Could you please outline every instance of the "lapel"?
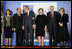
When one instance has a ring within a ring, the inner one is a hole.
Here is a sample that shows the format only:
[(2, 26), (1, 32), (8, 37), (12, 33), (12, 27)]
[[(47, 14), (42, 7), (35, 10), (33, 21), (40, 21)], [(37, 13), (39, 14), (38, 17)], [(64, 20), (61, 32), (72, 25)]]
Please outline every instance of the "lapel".
[(51, 18), (51, 11), (50, 14), (49, 12), (50, 16), (49, 17)]
[(64, 15), (64, 14), (60, 17), (63, 19)]
[(24, 16), (27, 21), (27, 13), (24, 13)]
[[(20, 16), (17, 14), (16, 12), (17, 16)], [(21, 12), (20, 15), (21, 17)]]
[(32, 17), (31, 10), (29, 13), (29, 19), (33, 18)]
[(29, 15), (28, 15), (30, 18), (30, 13), (31, 13), (29, 10)]
[(55, 16), (55, 12), (53, 12), (53, 19)]
[(17, 12), (16, 15), (18, 16)]
[(24, 13), (24, 16), (27, 21), (27, 13)]

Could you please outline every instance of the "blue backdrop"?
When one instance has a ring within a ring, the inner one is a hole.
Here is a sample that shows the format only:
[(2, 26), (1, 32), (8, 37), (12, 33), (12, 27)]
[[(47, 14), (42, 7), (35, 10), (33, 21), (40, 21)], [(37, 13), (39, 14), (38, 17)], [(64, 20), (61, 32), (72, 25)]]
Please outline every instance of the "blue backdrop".
[[(42, 3), (41, 2), (45, 3), (48, 2), (46, 3), (50, 2), (48, 3), (53, 2), (57, 2), (57, 10), (58, 12), (61, 7), (65, 8), (65, 12), (68, 13), (69, 17), (68, 28), (70, 38), (69, 42), (70, 44), (71, 36), (71, 1), (4, 1), (4, 15), (5, 17), (5, 13), (6, 9), (10, 9), (12, 12), (13, 10), (12, 15), (15, 13), (16, 13), (16, 11), (17, 7), (21, 7), (21, 3), (40, 3), (38, 2)], [(12, 42), (11, 43), (12, 45), (16, 45), (16, 41), (15, 43), (16, 40), (15, 33), (13, 33)], [(5, 45), (6, 44), (4, 36), (3, 37), (3, 44)], [(38, 45), (35, 41), (34, 44), (35, 46), (37, 44)], [(43, 44), (46, 45), (46, 43)], [(47, 45), (49, 45), (48, 43)]]

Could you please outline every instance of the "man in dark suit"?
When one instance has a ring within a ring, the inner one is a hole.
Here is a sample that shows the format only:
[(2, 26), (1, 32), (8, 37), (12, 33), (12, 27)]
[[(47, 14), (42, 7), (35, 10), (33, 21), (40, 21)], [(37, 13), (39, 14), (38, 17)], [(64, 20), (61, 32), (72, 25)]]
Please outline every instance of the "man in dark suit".
[[(21, 8), (17, 8), (17, 12), (18, 13), (14, 14), (13, 19), (13, 30), (16, 31), (16, 46), (22, 46), (23, 45), (22, 34), (22, 27), (23, 15), (21, 12)], [(19, 40), (20, 38), (20, 43), (18, 42)]]
[[(48, 26), (49, 38), (50, 43), (49, 41), (50, 46), (52, 46), (52, 39), (54, 40), (53, 45), (53, 46), (57, 46), (56, 40), (56, 36), (58, 23), (58, 12), (54, 11), (54, 7), (52, 6), (50, 6), (50, 12), (47, 13)], [(53, 37), (54, 38), (52, 38), (52, 37)]]
[[(34, 40), (33, 35), (34, 37), (33, 33), (33, 29), (35, 25), (34, 24), (35, 15), (33, 11), (29, 11), (29, 6), (27, 5), (25, 6), (24, 7), (24, 11), (27, 12), (23, 14), (23, 18), (24, 16), (23, 20), (23, 24), (22, 29), (25, 30), (25, 40), (26, 38), (25, 46), (33, 46), (33, 42)], [(30, 38), (31, 43), (30, 45), (29, 39)], [(30, 37), (27, 35), (30, 34)]]

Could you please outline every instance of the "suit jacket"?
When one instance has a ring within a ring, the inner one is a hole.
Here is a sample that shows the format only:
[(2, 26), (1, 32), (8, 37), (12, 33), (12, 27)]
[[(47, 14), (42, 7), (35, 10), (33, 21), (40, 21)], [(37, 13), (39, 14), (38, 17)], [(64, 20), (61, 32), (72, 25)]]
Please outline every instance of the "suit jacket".
[(13, 28), (21, 28), (22, 26), (23, 16), (24, 15), (20, 13), (20, 17), (17, 13), (15, 15), (14, 13), (13, 20)]
[(41, 15), (37, 15), (35, 23), (36, 23), (36, 27), (37, 25), (38, 27), (42, 25), (44, 26), (47, 25), (47, 16), (43, 14)]
[(26, 23), (27, 24), (28, 21), (29, 25), (33, 25), (35, 22), (32, 18), (34, 17), (35, 19), (35, 15), (33, 11), (30, 11), (28, 16), (28, 20), (27, 17), (27, 13), (24, 13), (23, 16), (23, 25), (24, 27)]
[[(63, 26), (61, 28), (59, 24), (59, 29), (57, 35), (57, 42), (64, 41), (68, 41), (69, 39), (68, 29), (67, 24), (69, 20), (68, 19), (68, 14), (63, 14), (62, 17), (61, 15), (59, 20), (61, 20), (58, 22), (63, 23)], [(60, 38), (60, 36), (61, 36), (61, 37)]]
[(48, 31), (50, 31), (52, 28), (49, 26), (54, 26), (57, 31), (59, 29), (59, 25), (58, 22), (59, 24), (60, 14), (58, 12), (54, 11), (53, 16), (53, 20), (51, 17), (51, 12), (48, 12), (47, 15), (47, 20), (48, 24), (47, 22), (48, 27)]
[(62, 25), (67, 27), (67, 22), (69, 21), (68, 18), (68, 14), (64, 14), (61, 16), (60, 17), (59, 23), (60, 22), (64, 24)]
[(58, 12), (54, 11), (53, 16), (53, 20), (51, 17), (51, 12), (48, 12), (47, 15), (48, 24), (51, 24), (52, 19), (54, 23), (54, 24), (58, 24), (60, 16), (60, 14)]
[[(6, 18), (7, 16), (4, 16), (3, 19), (3, 24), (5, 28), (6, 26), (7, 21)], [(10, 16), (10, 24), (12, 27), (12, 16)], [(9, 18), (7, 18), (7, 19), (8, 19)]]

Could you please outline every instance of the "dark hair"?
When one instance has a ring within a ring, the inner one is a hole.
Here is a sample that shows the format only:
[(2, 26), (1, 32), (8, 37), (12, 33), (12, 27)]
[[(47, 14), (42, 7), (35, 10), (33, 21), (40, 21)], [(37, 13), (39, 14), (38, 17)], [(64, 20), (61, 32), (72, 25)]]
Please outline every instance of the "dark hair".
[(9, 16), (10, 14), (11, 16), (11, 10), (9, 9), (6, 10), (6, 14), (7, 16), (7, 11), (9, 11), (10, 12)]
[(23, 6), (27, 8), (28, 8), (29, 11), (29, 6), (28, 5)]
[(19, 8), (15, 9), (18, 10), (18, 9)]
[(43, 8), (39, 8), (38, 13), (40, 10), (44, 11)]
[(18, 7), (16, 10), (18, 10), (20, 8)]

